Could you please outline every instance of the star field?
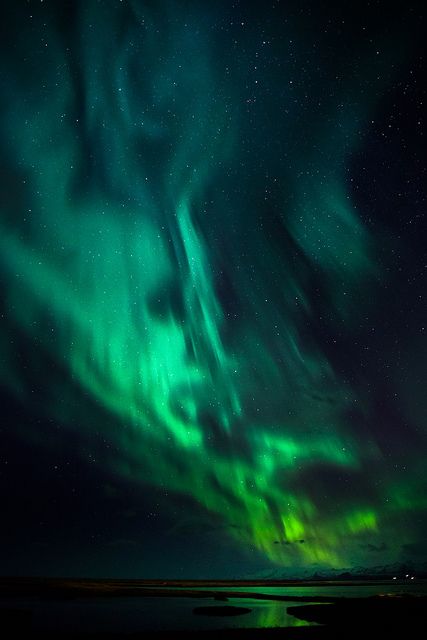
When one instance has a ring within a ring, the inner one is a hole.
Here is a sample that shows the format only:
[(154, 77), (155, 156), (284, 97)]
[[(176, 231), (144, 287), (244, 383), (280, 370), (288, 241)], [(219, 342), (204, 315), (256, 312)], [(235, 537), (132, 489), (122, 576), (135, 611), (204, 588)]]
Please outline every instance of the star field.
[(8, 572), (72, 574), (156, 576), (243, 576), (275, 570), (282, 576), (405, 562), (424, 567), (426, 514), (426, 291), (425, 214), (426, 198), (424, 10), (414, 2), (385, 10), (382, 2), (347, 6), (309, 2), (156, 2), (5, 2), (2, 29), (2, 185), (0, 267), (3, 290), (0, 351), (3, 414), (2, 493), (8, 527), (2, 547)]

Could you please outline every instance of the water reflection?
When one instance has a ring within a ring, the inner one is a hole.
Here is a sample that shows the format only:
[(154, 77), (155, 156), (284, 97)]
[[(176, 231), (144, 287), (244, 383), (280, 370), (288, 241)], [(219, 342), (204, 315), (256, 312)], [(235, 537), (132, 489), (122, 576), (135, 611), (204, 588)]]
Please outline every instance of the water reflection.
[(118, 597), (111, 599), (104, 598), (78, 599), (67, 601), (57, 601), (35, 598), (14, 598), (0, 599), (0, 608), (31, 611), (32, 630), (38, 633), (50, 632), (87, 633), (119, 633), (123, 634), (136, 633), (151, 630), (182, 630), (186, 629), (199, 630), (238, 628), (253, 628), (306, 626), (310, 624), (296, 618), (287, 613), (287, 607), (299, 604), (295, 602), (285, 602), (234, 598), (230, 599), (229, 605), (249, 607), (251, 611), (247, 614), (235, 617), (198, 616), (193, 614), (193, 608), (203, 606), (225, 606), (207, 598), (168, 597), (164, 598), (156, 597), (130, 597), (122, 598)]
[(253, 610), (253, 616), (251, 619), (251, 624), (243, 624), (239, 626), (262, 628), (301, 626), (309, 626), (308, 622), (296, 618), (287, 612), (287, 607), (297, 605), (297, 602), (288, 603), (269, 601), (247, 600), (248, 604)]
[(35, 597), (0, 598), (0, 609), (31, 611), (32, 630), (37, 632), (102, 633), (135, 633), (153, 630), (200, 630), (238, 628), (261, 628), (306, 626), (310, 624), (288, 614), (288, 608), (302, 603), (297, 600), (288, 601), (253, 599), (249, 595), (260, 592), (267, 596), (309, 597), (314, 604), (322, 596), (335, 597), (339, 596), (361, 598), (384, 593), (395, 595), (403, 592), (421, 595), (427, 594), (427, 586), (424, 581), (410, 587), (391, 584), (365, 584), (297, 587), (293, 586), (238, 586), (233, 590), (247, 593), (249, 598), (231, 597), (233, 587), (229, 586), (223, 588), (215, 586), (215, 592), (227, 591), (229, 605), (248, 607), (252, 612), (238, 617), (195, 616), (192, 609), (201, 606), (225, 606), (227, 602), (217, 602), (211, 597), (180, 597), (178, 587), (176, 597), (154, 597), (76, 598), (72, 600), (52, 600)]

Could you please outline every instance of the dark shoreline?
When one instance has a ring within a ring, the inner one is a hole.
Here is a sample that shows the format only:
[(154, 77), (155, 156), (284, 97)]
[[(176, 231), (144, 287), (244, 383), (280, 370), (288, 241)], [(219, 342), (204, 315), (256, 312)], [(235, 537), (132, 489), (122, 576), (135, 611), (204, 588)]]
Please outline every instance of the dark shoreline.
[[(313, 602), (313, 596), (303, 596), (268, 594), (262, 593), (262, 587), (311, 588), (318, 588), (327, 592), (327, 587), (342, 587), (355, 586), (355, 582), (343, 581), (275, 581), (211, 580), (207, 581), (201, 580), (137, 580), (115, 579), (57, 578), (29, 577), (0, 577), (0, 597), (30, 596), (63, 598), (120, 597), (178, 597), (212, 598), (218, 596), (259, 599), (265, 600)], [(375, 585), (385, 587), (397, 584), (390, 581), (379, 580), (377, 581), (358, 581), (357, 586)], [(316, 602), (338, 602), (344, 598), (330, 595), (320, 595), (316, 598)], [(239, 587), (261, 587), (259, 592), (250, 592), (235, 590)], [(407, 586), (408, 582), (402, 583), (402, 587)], [(225, 591), (226, 586), (233, 590)], [(215, 589), (221, 587), (221, 592)]]
[[(175, 638), (180, 637), (193, 638), (197, 634), (209, 638), (220, 633), (227, 638), (256, 638), (280, 635), (285, 638), (329, 638), (355, 631), (358, 635), (370, 628), (406, 632), (422, 620), (427, 609), (427, 597), (412, 595), (382, 595), (361, 597), (327, 596), (327, 586), (348, 586), (348, 583), (304, 583), (307, 587), (319, 587), (319, 596), (279, 595), (262, 593), (262, 587), (302, 587), (303, 583), (290, 582), (197, 581), (151, 581), (30, 578), (0, 578), (0, 593), (3, 603), (0, 608), (0, 632), (5, 637), (23, 633), (28, 638), (58, 638), (58, 632), (36, 632), (32, 627), (32, 610), (19, 604), (19, 599), (30, 597), (46, 603), (58, 601), (71, 602), (76, 599), (104, 598), (113, 600), (117, 598), (195, 598), (207, 601), (242, 599), (294, 602), (287, 610), (290, 615), (318, 626), (259, 628), (221, 628), (221, 621), (218, 617), (218, 628), (201, 632), (194, 629), (172, 631), (168, 629), (160, 631), (148, 630), (137, 633), (69, 633), (65, 630), (60, 630), (60, 635), (66, 638), (104, 638), (112, 640), (116, 638)], [(259, 587), (259, 593), (235, 590), (239, 586)], [(217, 591), (215, 587), (227, 587), (235, 589)], [(387, 586), (391, 583), (378, 582), (374, 584)], [(372, 581), (364, 584), (373, 585)]]

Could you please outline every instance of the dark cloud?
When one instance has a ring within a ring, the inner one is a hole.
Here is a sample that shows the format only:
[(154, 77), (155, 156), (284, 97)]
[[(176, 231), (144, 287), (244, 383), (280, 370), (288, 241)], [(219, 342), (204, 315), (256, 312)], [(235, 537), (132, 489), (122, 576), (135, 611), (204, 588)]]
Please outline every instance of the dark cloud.
[(361, 548), (369, 552), (376, 553), (380, 553), (388, 550), (389, 546), (384, 542), (383, 542), (379, 544), (375, 544), (369, 543), (360, 545)]
[(412, 559), (420, 559), (427, 560), (427, 553), (425, 544), (425, 540), (421, 541), (403, 544), (401, 548), (403, 557), (408, 557)]

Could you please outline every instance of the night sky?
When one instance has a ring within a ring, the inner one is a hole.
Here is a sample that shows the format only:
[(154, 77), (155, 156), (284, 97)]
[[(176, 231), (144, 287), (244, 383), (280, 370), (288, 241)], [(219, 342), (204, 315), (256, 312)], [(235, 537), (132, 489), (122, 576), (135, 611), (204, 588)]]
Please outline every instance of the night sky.
[(97, 0), (5, 0), (1, 3), (0, 238), (1, 283), (0, 574), (192, 578), (310, 575), (315, 572), (383, 566), (403, 562), (420, 568), (427, 560), (427, 249), (426, 22), (421, 2), (214, 1)]

